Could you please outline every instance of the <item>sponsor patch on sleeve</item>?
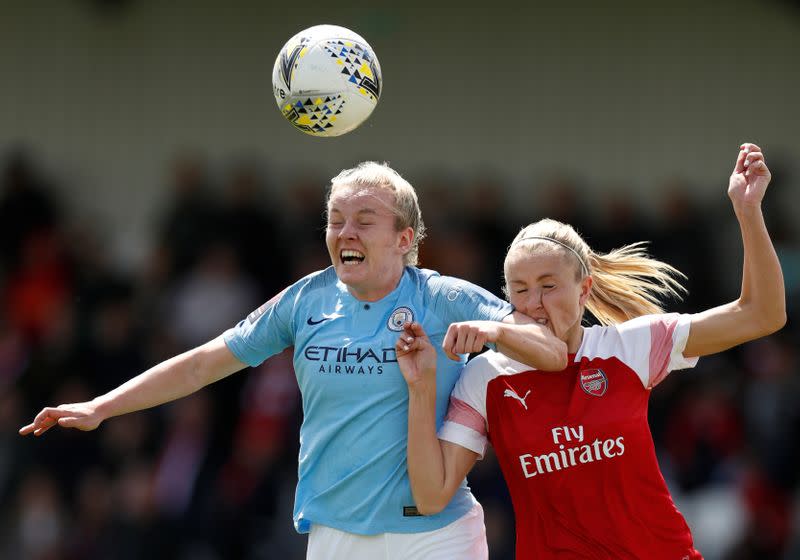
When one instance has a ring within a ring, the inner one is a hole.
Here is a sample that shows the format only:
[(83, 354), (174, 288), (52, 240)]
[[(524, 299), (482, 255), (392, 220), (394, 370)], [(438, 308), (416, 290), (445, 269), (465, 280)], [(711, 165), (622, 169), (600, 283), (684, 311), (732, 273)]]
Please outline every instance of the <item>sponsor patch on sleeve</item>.
[(286, 290), (286, 288), (280, 292), (248, 315), (247, 319), (250, 324), (254, 323), (263, 315), (278, 303)]

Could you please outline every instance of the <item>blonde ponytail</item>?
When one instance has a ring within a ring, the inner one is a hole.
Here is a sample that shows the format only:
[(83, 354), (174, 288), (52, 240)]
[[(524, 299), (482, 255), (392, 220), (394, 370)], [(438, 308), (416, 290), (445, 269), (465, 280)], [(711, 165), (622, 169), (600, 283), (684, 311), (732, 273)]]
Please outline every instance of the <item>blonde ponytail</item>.
[(668, 264), (649, 257), (644, 249), (646, 242), (638, 242), (613, 250), (605, 255), (590, 251), (588, 258), (594, 283), (585, 306), (600, 323), (606, 325), (624, 322), (639, 316), (664, 312), (659, 300), (668, 297), (675, 297), (679, 299), (686, 290), (676, 278), (686, 278), (680, 271)]

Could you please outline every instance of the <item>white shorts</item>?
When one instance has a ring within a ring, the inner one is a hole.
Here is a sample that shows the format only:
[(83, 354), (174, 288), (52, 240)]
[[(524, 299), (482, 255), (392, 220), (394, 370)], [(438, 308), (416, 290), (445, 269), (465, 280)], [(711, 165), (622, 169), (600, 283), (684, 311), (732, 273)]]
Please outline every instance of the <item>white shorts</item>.
[(488, 548), (482, 507), (477, 502), (474, 507), (463, 516), (445, 527), (433, 531), (417, 533), (384, 533), (369, 536), (353, 534), (317, 524), (311, 526), (306, 560), (488, 560)]

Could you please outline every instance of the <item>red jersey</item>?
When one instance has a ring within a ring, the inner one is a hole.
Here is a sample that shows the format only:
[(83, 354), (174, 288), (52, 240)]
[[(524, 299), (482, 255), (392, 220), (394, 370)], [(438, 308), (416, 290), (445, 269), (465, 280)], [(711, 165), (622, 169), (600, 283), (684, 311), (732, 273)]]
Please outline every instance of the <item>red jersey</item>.
[(682, 356), (691, 323), (688, 315), (668, 314), (641, 317), (618, 325), (585, 328), (581, 346), (562, 372), (540, 372), (496, 352), (486, 352), (469, 363), (453, 391), (448, 414), (438, 436), (483, 455), (487, 441), (492, 443), (513, 501), (517, 533), (516, 560), (629, 559), (670, 560), (695, 560), (703, 558), (694, 548), (690, 530), (671, 498), (658, 465), (647, 417), (649, 391), (672, 370), (695, 366), (697, 359), (687, 359)]

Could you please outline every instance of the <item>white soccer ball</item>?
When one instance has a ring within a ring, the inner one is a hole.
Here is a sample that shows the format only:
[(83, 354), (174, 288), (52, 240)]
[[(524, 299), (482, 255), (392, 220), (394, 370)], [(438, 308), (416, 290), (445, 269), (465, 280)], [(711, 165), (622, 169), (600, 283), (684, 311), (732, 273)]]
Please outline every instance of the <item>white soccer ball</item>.
[(369, 44), (359, 35), (343, 27), (332, 25), (317, 25), (304, 30), (293, 36), (280, 51), (274, 65), (272, 78), (274, 95), (279, 108), (286, 119), (298, 129), (312, 136), (326, 137), (339, 136), (355, 129), (367, 119), (374, 109), (380, 97), (382, 82), (381, 72), (378, 60)]

